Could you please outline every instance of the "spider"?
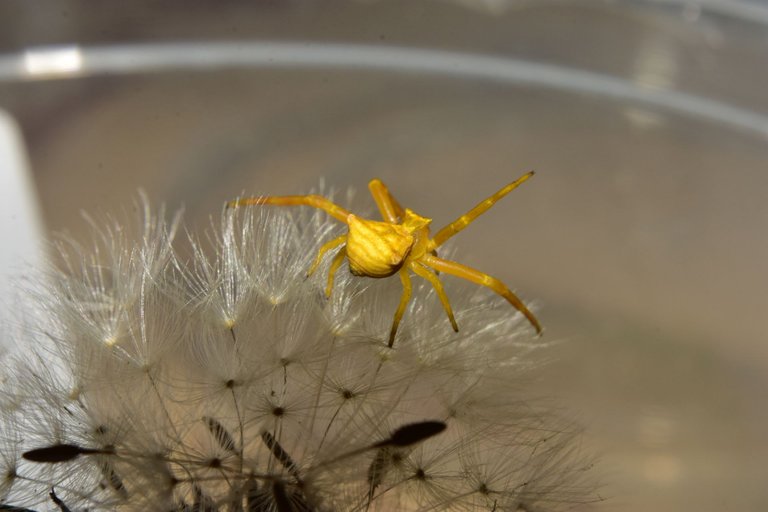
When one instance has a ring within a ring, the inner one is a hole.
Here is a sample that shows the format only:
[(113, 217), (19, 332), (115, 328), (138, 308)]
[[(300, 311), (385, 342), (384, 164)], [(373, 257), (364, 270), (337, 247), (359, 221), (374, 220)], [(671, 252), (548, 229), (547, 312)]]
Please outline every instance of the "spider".
[(540, 335), (542, 329), (537, 319), (516, 295), (498, 279), (463, 264), (438, 257), (436, 249), (466, 227), (503, 197), (534, 175), (531, 171), (496, 192), (431, 237), (429, 227), (431, 221), (400, 205), (380, 179), (373, 179), (369, 184), (369, 189), (384, 221), (361, 218), (319, 195), (268, 196), (244, 198), (228, 202), (227, 206), (232, 208), (251, 205), (303, 205), (320, 209), (348, 226), (348, 232), (323, 244), (308, 271), (308, 276), (313, 274), (327, 252), (340, 247), (331, 263), (325, 290), (326, 297), (330, 297), (335, 275), (346, 257), (352, 275), (376, 278), (386, 278), (397, 273), (404, 289), (390, 330), (388, 346), (393, 346), (398, 327), (411, 296), (412, 290), (410, 271), (430, 282), (436, 292), (454, 331), (459, 330), (449, 301), (438, 275), (443, 272), (489, 288), (504, 298), (526, 318)]

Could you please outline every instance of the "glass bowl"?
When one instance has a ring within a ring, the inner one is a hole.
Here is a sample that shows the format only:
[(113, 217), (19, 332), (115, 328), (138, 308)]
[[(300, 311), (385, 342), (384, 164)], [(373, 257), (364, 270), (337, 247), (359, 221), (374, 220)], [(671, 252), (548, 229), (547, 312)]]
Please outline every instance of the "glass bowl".
[(585, 426), (584, 451), (601, 454), (593, 473), (609, 511), (766, 510), (768, 500), (764, 479), (768, 447), (768, 344), (760, 318), (768, 305), (768, 172), (768, 6), (735, 1), (457, 1), (414, 2), (190, 2), (123, 6), (119, 12), (105, 5), (72, 1), (42, 10), (32, 2), (7, 2), (0, 8), (2, 33), (0, 52), (0, 106), (14, 118), (23, 135), (46, 229), (84, 239), (89, 226), (80, 216), (129, 207), (142, 187), (154, 202), (185, 208), (186, 225), (204, 229), (226, 201), (242, 194), (297, 194), (324, 183), (338, 190), (357, 189), (353, 204), (364, 212), (374, 210), (365, 186), (374, 176), (382, 179), (402, 203), (444, 225), (504, 184), (532, 169), (538, 174), (455, 239), (462, 261), (498, 276), (535, 305), (554, 359), (531, 389), (531, 396), (555, 397)]

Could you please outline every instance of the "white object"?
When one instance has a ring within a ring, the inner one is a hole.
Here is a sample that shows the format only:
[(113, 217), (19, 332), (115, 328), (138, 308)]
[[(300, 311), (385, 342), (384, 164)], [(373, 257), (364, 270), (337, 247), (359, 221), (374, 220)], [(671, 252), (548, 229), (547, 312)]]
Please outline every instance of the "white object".
[[(8, 322), (13, 320), (23, 310), (25, 294), (19, 291), (18, 284), (22, 279), (30, 278), (39, 271), (44, 258), (43, 239), (43, 227), (37, 196), (29, 170), (25, 149), (20, 131), (14, 119), (6, 111), (0, 110), (0, 321), (3, 325), (2, 332), (8, 333)], [(6, 337), (0, 333), (0, 351), (11, 348)]]

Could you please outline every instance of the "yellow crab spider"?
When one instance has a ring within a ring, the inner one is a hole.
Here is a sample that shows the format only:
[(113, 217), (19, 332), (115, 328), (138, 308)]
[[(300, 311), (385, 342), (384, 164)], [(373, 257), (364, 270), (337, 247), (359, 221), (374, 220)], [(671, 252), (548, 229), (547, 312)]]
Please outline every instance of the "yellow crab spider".
[(534, 172), (529, 172), (496, 192), (431, 237), (429, 227), (431, 219), (423, 217), (408, 209), (403, 209), (379, 179), (370, 180), (369, 189), (384, 221), (363, 219), (319, 195), (269, 196), (238, 199), (228, 203), (228, 208), (252, 205), (302, 205), (321, 209), (348, 226), (348, 232), (323, 244), (308, 271), (309, 276), (315, 271), (326, 253), (340, 246), (330, 265), (325, 294), (330, 297), (336, 273), (346, 256), (352, 275), (376, 278), (384, 278), (398, 273), (404, 289), (389, 334), (389, 347), (393, 346), (398, 327), (411, 296), (412, 288), (409, 270), (428, 281), (433, 286), (454, 330), (458, 332), (458, 327), (449, 301), (438, 276), (439, 272), (455, 276), (489, 288), (500, 295), (525, 316), (539, 335), (542, 329), (537, 319), (516, 295), (498, 279), (462, 264), (438, 257), (436, 249), (462, 230), (506, 195), (532, 176)]

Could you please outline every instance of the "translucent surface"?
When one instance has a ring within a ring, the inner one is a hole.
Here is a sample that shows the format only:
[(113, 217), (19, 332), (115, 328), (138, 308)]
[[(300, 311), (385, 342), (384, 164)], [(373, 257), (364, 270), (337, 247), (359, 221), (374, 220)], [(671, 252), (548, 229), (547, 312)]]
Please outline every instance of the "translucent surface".
[[(257, 194), (297, 193), (316, 186), (321, 177), (336, 188), (356, 187), (358, 208), (373, 208), (364, 188), (371, 177), (383, 178), (402, 203), (444, 224), (508, 181), (533, 168), (538, 174), (455, 240), (464, 261), (501, 277), (527, 299), (536, 299), (546, 331), (542, 343), (563, 340), (532, 394), (558, 397), (586, 424), (585, 447), (603, 454), (596, 472), (609, 511), (765, 510), (768, 504), (764, 483), (768, 433), (768, 347), (761, 318), (768, 303), (768, 202), (768, 86), (766, 10), (758, 2), (488, 2), (471, 3), (339, 3), (334, 10), (300, 2), (219, 8), (201, 1), (182, 11), (83, 11), (70, 2), (66, 15), (49, 12), (24, 16), (8, 30), (7, 51), (0, 61), (0, 106), (13, 113), (23, 128), (48, 227), (81, 236), (88, 228), (79, 213), (129, 208), (139, 186), (173, 208), (185, 204), (189, 226), (205, 227), (209, 215), (242, 191)], [(57, 55), (39, 47), (62, 44)], [(53, 62), (29, 57), (60, 55)]]

